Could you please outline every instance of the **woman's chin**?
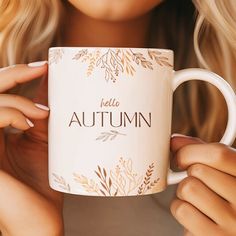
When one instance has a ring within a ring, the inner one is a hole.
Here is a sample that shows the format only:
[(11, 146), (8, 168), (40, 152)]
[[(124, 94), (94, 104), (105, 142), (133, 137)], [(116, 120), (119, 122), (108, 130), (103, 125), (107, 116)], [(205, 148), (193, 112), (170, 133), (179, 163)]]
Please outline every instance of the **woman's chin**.
[(111, 21), (123, 21), (138, 17), (145, 14), (146, 13), (159, 4), (163, 0), (149, 0), (145, 1), (129, 0), (68, 0), (74, 7), (84, 14), (90, 17), (98, 20)]

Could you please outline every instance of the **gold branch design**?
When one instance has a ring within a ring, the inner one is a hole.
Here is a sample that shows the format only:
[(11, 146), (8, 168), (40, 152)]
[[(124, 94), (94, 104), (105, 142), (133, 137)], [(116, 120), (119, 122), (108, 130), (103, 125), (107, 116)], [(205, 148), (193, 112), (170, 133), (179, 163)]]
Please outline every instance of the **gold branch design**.
[(138, 65), (141, 64), (144, 68), (148, 68), (152, 70), (153, 70), (153, 66), (151, 62), (146, 59), (142, 53), (134, 53), (130, 48), (130, 52), (132, 53), (132, 58), (134, 62)]
[(97, 60), (100, 55), (100, 50), (94, 50), (94, 51), (89, 53), (87, 48), (82, 50), (79, 50), (74, 56), (72, 59), (73, 60), (80, 60), (81, 58), (81, 62), (87, 62), (88, 60), (87, 74), (86, 72), (88, 78), (92, 73), (95, 67), (96, 63)]
[(64, 50), (62, 49), (52, 49), (54, 50), (50, 50), (49, 53), (49, 65), (53, 64), (57, 64), (62, 58), (64, 53)]
[(54, 176), (54, 180), (58, 185), (58, 186), (64, 190), (67, 190), (65, 191), (70, 192), (71, 189), (69, 184), (67, 184), (65, 180), (62, 176), (58, 176), (57, 174), (53, 173), (51, 174)]
[(108, 49), (108, 51), (101, 56), (100, 57), (97, 62), (96, 65), (96, 66), (100, 66), (100, 67), (105, 69), (105, 80), (108, 82), (110, 80), (114, 82), (116, 81), (116, 77), (118, 76), (121, 71), (121, 74), (124, 70), (121, 61), (121, 59), (118, 54), (116, 54), (114, 50), (110, 49)]
[(90, 76), (92, 73), (95, 67), (97, 59), (98, 59), (100, 55), (100, 51), (99, 50), (95, 50), (97, 51), (94, 51), (93, 55), (91, 57), (90, 55), (88, 68), (87, 71), (87, 76)]
[(87, 77), (91, 76), (95, 68), (98, 67), (104, 70), (105, 74), (105, 79), (107, 82), (110, 81), (116, 82), (117, 78), (121, 73), (125, 73), (130, 76), (134, 76), (137, 66), (140, 66), (146, 69), (153, 70), (154, 63), (155, 63), (161, 66), (173, 66), (169, 62), (168, 57), (162, 56), (162, 52), (156, 50), (152, 50), (148, 49), (148, 57), (152, 60), (148, 60), (143, 53), (137, 52), (133, 49), (116, 49), (108, 48), (101, 56), (101, 50), (97, 49), (90, 52), (88, 49), (84, 49), (80, 50), (74, 55), (73, 60), (78, 60), (88, 63), (87, 73)]
[(137, 175), (138, 174), (134, 172), (132, 168), (132, 161), (131, 159), (125, 160), (121, 157), (119, 161), (119, 166), (118, 164), (115, 171), (112, 171), (111, 169), (110, 174), (111, 176), (114, 184), (118, 189), (118, 193), (121, 195), (129, 195), (129, 193), (135, 189), (141, 182), (142, 181), (142, 177), (141, 175), (138, 179)]
[(127, 50), (122, 50), (118, 49), (116, 54), (121, 54), (121, 62), (124, 68), (124, 70), (126, 73), (127, 74), (133, 76), (136, 71), (134, 67), (132, 65), (132, 57), (131, 53)]
[[(99, 165), (96, 167), (98, 167), (98, 171), (95, 170), (95, 172), (100, 179), (100, 183), (103, 188), (103, 189), (104, 190), (100, 189), (101, 193), (105, 196), (112, 196), (111, 188), (112, 184), (112, 182), (111, 178), (107, 176), (107, 173), (104, 167), (103, 169), (103, 171)], [(118, 191), (116, 191), (113, 196), (116, 196), (117, 192)]]
[(84, 189), (88, 192), (94, 192), (98, 194), (99, 195), (101, 195), (99, 191), (99, 188), (97, 183), (95, 183), (95, 181), (77, 173), (73, 173), (74, 177), (74, 179), (76, 182), (81, 184)]
[(72, 59), (73, 60), (78, 60), (88, 54), (88, 50), (86, 49), (82, 50), (79, 50), (78, 53), (76, 53)]
[(140, 176), (133, 170), (133, 166), (132, 159), (123, 159), (123, 157), (120, 157), (119, 162), (113, 170), (108, 171), (104, 168), (97, 166), (97, 170), (94, 171), (99, 180), (97, 184), (95, 180), (90, 179), (90, 180), (86, 177), (77, 173), (74, 173), (74, 179), (76, 182), (81, 184), (84, 189), (88, 192), (93, 192), (100, 196), (129, 196), (133, 191), (137, 191), (137, 195), (143, 195), (149, 191), (150, 191), (158, 184), (159, 178), (155, 179), (151, 182), (151, 177), (154, 171), (154, 163), (150, 164), (146, 172), (145, 176), (141, 175)]
[(112, 141), (113, 140), (119, 135), (121, 135), (125, 136), (126, 134), (121, 133), (115, 130), (111, 130), (108, 132), (101, 132), (101, 134), (95, 139), (98, 140), (102, 140), (100, 141), (104, 142), (108, 140)]
[(148, 54), (151, 59), (157, 61), (155, 62), (161, 66), (173, 67), (171, 66), (174, 66), (170, 64), (168, 60), (169, 60), (168, 57), (162, 56), (162, 53), (158, 51), (154, 50), (148, 50)]
[(155, 179), (152, 183), (151, 181), (151, 177), (153, 173), (154, 169), (154, 163), (152, 163), (147, 170), (142, 184), (140, 186), (138, 190), (138, 194), (141, 195), (145, 193), (150, 189), (156, 185), (159, 180), (159, 178)]

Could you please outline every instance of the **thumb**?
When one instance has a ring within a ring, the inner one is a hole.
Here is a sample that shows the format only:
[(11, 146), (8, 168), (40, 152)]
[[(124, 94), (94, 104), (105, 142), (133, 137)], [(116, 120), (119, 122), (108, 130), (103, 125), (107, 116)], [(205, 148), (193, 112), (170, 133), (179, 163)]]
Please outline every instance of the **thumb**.
[(199, 138), (195, 137), (187, 136), (180, 134), (173, 134), (171, 137), (170, 147), (172, 152), (173, 153), (175, 154), (178, 150), (187, 145), (192, 144), (201, 144), (206, 143)]

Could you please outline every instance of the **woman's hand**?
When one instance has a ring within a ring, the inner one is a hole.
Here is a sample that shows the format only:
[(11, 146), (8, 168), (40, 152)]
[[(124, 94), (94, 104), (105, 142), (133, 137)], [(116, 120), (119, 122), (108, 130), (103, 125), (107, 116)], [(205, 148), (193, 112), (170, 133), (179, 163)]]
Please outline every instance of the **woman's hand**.
[[(19, 236), (45, 235), (56, 236), (62, 235), (63, 231), (62, 208), (62, 194), (50, 188), (48, 182), (48, 155), (47, 132), (47, 125), (49, 112), (46, 106), (41, 105), (47, 105), (47, 68), (47, 63), (35, 63), (32, 65), (17, 65), (13, 67), (4, 68), (0, 70), (0, 170), (0, 229), (4, 235)], [(44, 76), (38, 90), (37, 95), (33, 101), (21, 96), (5, 92), (19, 83), (23, 83)], [(3, 128), (9, 125), (23, 131), (15, 133), (4, 132)]]
[(216, 143), (207, 144), (196, 138), (188, 137), (174, 136), (171, 141), (171, 148), (175, 156), (175, 162), (180, 169), (187, 169), (188, 175), (179, 185), (177, 189), (177, 199), (174, 200), (171, 205), (171, 212), (178, 222), (183, 225), (186, 230), (185, 236), (195, 235), (194, 236), (236, 236), (236, 150), (225, 145)]

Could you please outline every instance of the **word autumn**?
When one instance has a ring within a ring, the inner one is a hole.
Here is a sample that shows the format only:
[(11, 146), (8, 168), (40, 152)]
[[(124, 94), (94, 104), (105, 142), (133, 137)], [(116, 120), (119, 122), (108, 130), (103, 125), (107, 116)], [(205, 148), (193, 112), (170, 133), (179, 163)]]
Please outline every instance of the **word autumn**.
[(76, 125), (80, 127), (91, 127), (98, 126), (102, 127), (106, 126), (117, 127), (125, 127), (129, 126), (138, 127), (146, 126), (151, 127), (151, 113), (149, 113), (145, 115), (143, 113), (139, 112), (135, 112), (131, 114), (126, 112), (112, 112), (102, 111), (98, 111), (96, 112), (84, 112), (76, 113), (78, 112), (73, 112), (69, 123), (69, 127)]

